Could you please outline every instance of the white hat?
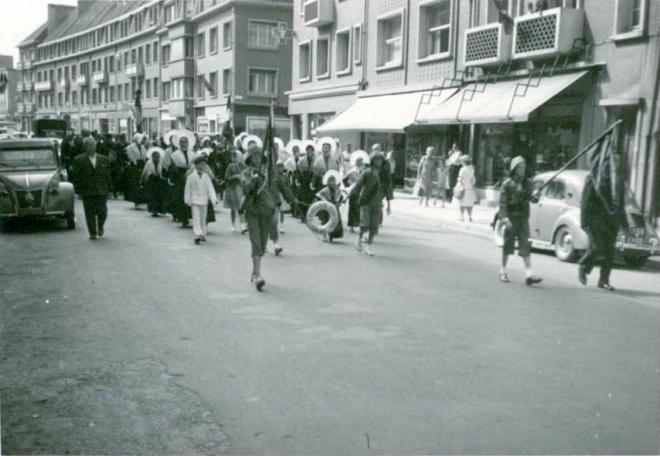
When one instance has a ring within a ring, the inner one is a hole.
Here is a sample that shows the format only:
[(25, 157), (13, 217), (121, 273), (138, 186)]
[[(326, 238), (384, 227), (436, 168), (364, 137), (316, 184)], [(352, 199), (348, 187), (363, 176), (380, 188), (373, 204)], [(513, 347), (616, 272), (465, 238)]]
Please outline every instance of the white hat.
[(185, 130), (177, 130), (175, 134), (174, 144), (177, 149), (180, 149), (180, 142), (183, 137), (188, 138), (188, 146), (191, 151), (196, 142), (196, 138), (193, 132), (183, 129)]
[(521, 156), (516, 156), (511, 160), (510, 167), (510, 171), (513, 172), (517, 166), (526, 162), (524, 158)]
[(362, 160), (364, 164), (368, 164), (370, 163), (370, 159), (369, 155), (366, 151), (358, 149), (358, 150), (353, 151), (350, 156), (350, 162), (352, 167), (355, 167), (358, 159), (362, 159)]
[(287, 144), (286, 149), (289, 154), (293, 154), (293, 150), (294, 146), (299, 148), (299, 152), (302, 153), (304, 152), (303, 147), (303, 141), (297, 140), (298, 139), (293, 139)]
[(281, 151), (285, 149), (285, 146), (282, 140), (278, 137), (274, 137), (273, 139), (273, 143), (277, 143), (278, 145), (278, 151)]
[(150, 159), (152, 158), (152, 154), (155, 152), (159, 153), (162, 158), (165, 154), (165, 152), (162, 148), (153, 146), (155, 147), (151, 147), (147, 150), (146, 155), (147, 158)]
[(329, 170), (324, 174), (323, 179), (323, 185), (327, 185), (329, 178), (334, 177), (336, 182), (336, 183), (340, 183), (342, 179), (342, 175), (339, 171), (335, 170)]
[(336, 144), (333, 138), (329, 137), (323, 137), (318, 140), (317, 145), (317, 152), (320, 153), (322, 152), (323, 145), (326, 144), (330, 145), (331, 154), (334, 154), (336, 150)]
[(277, 155), (277, 164), (284, 164), (291, 156), (287, 150), (283, 148), (278, 150)]
[(248, 151), (248, 146), (250, 142), (255, 142), (257, 146), (259, 149), (263, 149), (263, 142), (260, 137), (259, 137), (255, 135), (250, 135), (248, 134), (242, 139), (241, 144), (243, 151), (246, 152)]
[(134, 133), (133, 137), (132, 138), (134, 142), (141, 142), (144, 136), (140, 133)]
[(248, 136), (248, 134), (247, 132), (243, 132), (234, 138), (234, 146), (236, 149), (240, 149), (242, 146), (242, 142), (244, 138)]
[(176, 138), (177, 130), (171, 130), (166, 133), (165, 134), (163, 138), (166, 145), (169, 146), (171, 143), (171, 138)]

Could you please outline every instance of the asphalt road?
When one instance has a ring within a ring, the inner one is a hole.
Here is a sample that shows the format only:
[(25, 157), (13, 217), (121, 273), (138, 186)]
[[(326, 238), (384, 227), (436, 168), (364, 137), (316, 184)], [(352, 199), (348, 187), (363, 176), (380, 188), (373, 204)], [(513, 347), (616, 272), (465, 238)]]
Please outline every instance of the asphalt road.
[(352, 236), (335, 245), (322, 244), (300, 223), (287, 221), (283, 257), (266, 256), (263, 267), (268, 284), (266, 293), (257, 293), (251, 286), (248, 238), (229, 232), (227, 211), (220, 211), (205, 246), (193, 246), (192, 233), (163, 218), (153, 219), (124, 202), (112, 201), (105, 239), (89, 242), (81, 216), (75, 232), (44, 223), (32, 228), (11, 227), (0, 235), (2, 453), (81, 454), (220, 454), (323, 454), (534, 453), (657, 454), (660, 449), (660, 286), (657, 269), (615, 270), (612, 283), (621, 289), (613, 294), (576, 283), (576, 265), (566, 265), (545, 254), (534, 254), (535, 271), (546, 279), (540, 287), (526, 288), (519, 259), (511, 260), (511, 285), (498, 283), (499, 250), (489, 240), (441, 229), (421, 220), (395, 215), (387, 219), (372, 258), (354, 251)]

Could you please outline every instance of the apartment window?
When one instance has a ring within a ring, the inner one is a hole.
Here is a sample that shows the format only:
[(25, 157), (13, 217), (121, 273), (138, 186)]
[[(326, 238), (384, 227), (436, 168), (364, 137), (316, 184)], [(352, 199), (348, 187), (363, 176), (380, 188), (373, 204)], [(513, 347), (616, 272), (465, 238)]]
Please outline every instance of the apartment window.
[(205, 95), (204, 91), (205, 87), (204, 75), (200, 73), (197, 77), (197, 98), (200, 99), (204, 99), (204, 95)]
[(426, 4), (420, 8), (420, 21), (419, 58), (434, 57), (444, 57), (449, 55), (450, 51), (451, 21), (451, 0), (440, 0), (430, 4)]
[(126, 101), (130, 100), (131, 96), (130, 92), (130, 88), (129, 83), (125, 83), (124, 86), (124, 98)]
[(108, 69), (110, 72), (114, 72), (114, 63), (115, 61), (114, 56), (109, 56), (108, 59)]
[(117, 86), (116, 92), (117, 90), (117, 101), (122, 101), (122, 86), (123, 85), (119, 84)]
[(377, 24), (377, 67), (397, 67), (403, 65), (403, 10), (392, 15), (378, 19)]
[(362, 62), (362, 45), (363, 47), (362, 38), (362, 25), (358, 24), (353, 27), (353, 60), (355, 65), (360, 65)]
[(223, 49), (226, 50), (231, 49), (233, 42), (232, 24), (231, 22), (227, 22), (223, 24)]
[(76, 73), (77, 68), (76, 65), (72, 65), (71, 68), (71, 78), (72, 80), (76, 80), (77, 78), (77, 71)]
[(194, 41), (192, 37), (188, 37), (184, 38), (184, 57), (187, 58), (193, 58), (194, 56)]
[(616, 0), (615, 31), (615, 35), (626, 34), (638, 35), (643, 33), (646, 7), (646, 0)]
[(145, 47), (145, 62), (148, 66), (151, 62), (151, 46), (150, 44), (146, 44)]
[(197, 57), (199, 58), (204, 57), (205, 53), (205, 33), (199, 33), (197, 36)]
[(209, 81), (208, 85), (209, 95), (212, 98), (216, 98), (218, 93), (218, 75), (217, 71), (216, 71), (209, 73)]
[(128, 64), (129, 66), (129, 52), (127, 51), (125, 51), (123, 60), (124, 66), (125, 68)]
[(157, 62), (158, 62), (158, 43), (156, 42), (154, 42), (152, 47), (153, 51), (153, 59), (154, 63)]
[(58, 106), (61, 107), (63, 106), (63, 95), (62, 93), (58, 93), (58, 99), (57, 97), (58, 102)]
[(217, 53), (218, 49), (218, 27), (214, 27), (210, 29), (209, 34), (209, 53), (212, 54)]
[(316, 44), (316, 53), (317, 57), (316, 74), (317, 78), (329, 77), (330, 73), (329, 69), (330, 65), (330, 51), (329, 53), (330, 42), (329, 38), (318, 38)]
[(228, 95), (231, 93), (231, 70), (229, 69), (224, 69), (223, 71), (222, 78), (222, 82), (223, 94)]
[(159, 94), (158, 92), (159, 86), (159, 80), (158, 78), (154, 78), (153, 81), (153, 94), (154, 98), (158, 98)]
[(248, 46), (251, 47), (274, 49), (278, 49), (278, 43), (274, 34), (279, 24), (275, 22), (253, 21), (249, 21), (248, 30)]
[(170, 97), (170, 82), (163, 82), (162, 89), (162, 100), (165, 101), (169, 101)]
[(109, 89), (109, 102), (114, 102), (115, 100), (115, 88), (114, 86), (110, 86)]
[(312, 69), (312, 48), (311, 41), (307, 41), (299, 44), (299, 80), (302, 82), (310, 81), (312, 75), (311, 67)]
[(70, 92), (68, 91), (66, 92), (65, 93), (65, 103), (67, 106), (70, 105)]
[(97, 90), (98, 89), (94, 88), (92, 90), (92, 104), (96, 104), (97, 102)]
[(351, 60), (352, 56), (351, 51), (351, 29), (350, 28), (336, 32), (336, 69), (337, 75), (349, 74), (351, 71)]
[(170, 60), (171, 46), (169, 45), (164, 45), (166, 46), (162, 46), (162, 62), (163, 66), (168, 64)]
[(96, 71), (96, 60), (92, 60), (92, 73), (95, 73)]
[(277, 70), (267, 69), (254, 69), (250, 68), (248, 71), (249, 84), (248, 89), (251, 94), (261, 96), (272, 96), (276, 95)]
[(144, 83), (145, 85), (145, 97), (146, 99), (150, 99), (151, 97), (151, 81), (150, 79), (146, 79)]
[(74, 106), (78, 104), (77, 96), (77, 92), (76, 91), (72, 91), (71, 93), (71, 97), (72, 105), (74, 105)]

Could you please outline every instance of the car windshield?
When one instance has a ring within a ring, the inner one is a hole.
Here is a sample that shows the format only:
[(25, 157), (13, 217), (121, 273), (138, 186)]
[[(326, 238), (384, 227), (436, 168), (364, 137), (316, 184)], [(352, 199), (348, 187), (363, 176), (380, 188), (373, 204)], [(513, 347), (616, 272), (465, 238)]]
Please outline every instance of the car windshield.
[(48, 148), (41, 148), (37, 149), (26, 149), (0, 150), (0, 168), (56, 168), (57, 164), (52, 149)]

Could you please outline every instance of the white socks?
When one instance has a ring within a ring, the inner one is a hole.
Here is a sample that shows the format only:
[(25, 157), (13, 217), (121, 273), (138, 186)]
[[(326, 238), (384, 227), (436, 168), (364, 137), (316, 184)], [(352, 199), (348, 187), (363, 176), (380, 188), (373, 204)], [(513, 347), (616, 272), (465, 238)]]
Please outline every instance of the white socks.
[(534, 277), (532, 276), (534, 275), (532, 270), (531, 267), (526, 267), (525, 270), (525, 274), (526, 278)]

